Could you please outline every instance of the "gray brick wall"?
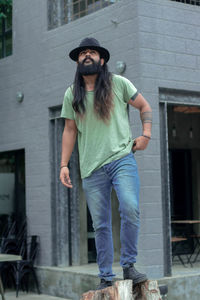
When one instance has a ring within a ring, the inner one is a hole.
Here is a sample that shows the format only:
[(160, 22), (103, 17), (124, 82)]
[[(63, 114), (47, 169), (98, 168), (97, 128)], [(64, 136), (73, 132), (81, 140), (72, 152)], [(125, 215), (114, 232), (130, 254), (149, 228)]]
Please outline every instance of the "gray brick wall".
[[(145, 254), (145, 259), (147, 263), (151, 261), (156, 267), (155, 272), (161, 271), (163, 262), (162, 244), (154, 240), (155, 236), (162, 240), (162, 214), (166, 213), (162, 211), (161, 199), (160, 140), (159, 103), (159, 87), (175, 88), (185, 90), (199, 91), (200, 72), (198, 63), (199, 55), (199, 34), (198, 30), (200, 23), (200, 8), (180, 3), (164, 0), (155, 0), (153, 1), (147, 0), (138, 1), (138, 24), (139, 38), (140, 86), (142, 94), (148, 99), (153, 109), (153, 130), (151, 143), (146, 151), (140, 155), (138, 162), (140, 169), (140, 175), (142, 180), (141, 193), (142, 206), (141, 206), (143, 219), (142, 228), (142, 233), (140, 237), (140, 243), (142, 250)], [(146, 243), (145, 238), (149, 241), (149, 248), (143, 245)]]
[[(117, 60), (124, 60), (127, 65), (125, 76), (131, 80), (151, 104), (154, 118), (152, 139), (146, 151), (136, 153), (141, 180), (141, 234), (140, 238), (138, 263), (145, 266), (149, 274), (154, 277), (159, 277), (163, 275), (163, 248), (160, 154), (159, 108), (158, 91), (159, 87), (183, 89), (199, 91), (200, 65), (199, 47), (200, 43), (200, 35), (198, 30), (200, 23), (200, 8), (166, 0), (124, 0), (73, 22), (50, 31), (47, 30), (47, 1), (14, 0), (13, 19), (13, 55), (0, 60), (0, 151), (4, 151), (25, 148), (26, 160), (26, 190), (27, 212), (30, 228), (30, 232), (41, 236), (41, 246), (40, 265), (51, 265), (53, 247), (51, 243), (51, 214), (49, 136), (49, 115), (48, 108), (57, 105), (61, 105), (66, 87), (72, 82), (76, 65), (68, 59), (67, 53), (74, 47), (86, 36), (94, 36), (111, 51), (110, 70), (115, 72), (115, 64)], [(131, 107), (130, 112), (130, 120), (134, 137), (141, 133), (141, 128), (138, 113)], [(15, 98), (17, 90), (24, 92), (24, 100), (22, 104), (17, 103)]]

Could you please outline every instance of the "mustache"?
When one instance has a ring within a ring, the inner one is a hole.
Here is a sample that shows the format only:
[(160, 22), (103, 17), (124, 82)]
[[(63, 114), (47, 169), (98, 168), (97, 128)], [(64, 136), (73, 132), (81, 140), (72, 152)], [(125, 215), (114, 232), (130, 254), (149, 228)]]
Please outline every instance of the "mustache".
[(82, 62), (83, 65), (86, 61), (87, 60), (89, 59), (93, 64), (94, 62), (94, 60), (92, 58), (88, 57), (86, 57)]

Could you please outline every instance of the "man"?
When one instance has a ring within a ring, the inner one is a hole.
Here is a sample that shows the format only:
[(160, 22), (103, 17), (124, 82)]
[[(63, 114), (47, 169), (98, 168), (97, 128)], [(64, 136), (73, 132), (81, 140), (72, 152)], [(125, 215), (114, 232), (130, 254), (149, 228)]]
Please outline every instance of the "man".
[[(121, 229), (120, 233), (121, 245), (121, 256), (120, 263), (123, 269), (124, 279), (133, 279), (133, 285), (147, 280), (147, 276), (138, 272), (133, 265), (136, 261), (139, 226), (139, 183), (137, 167), (133, 151), (146, 149), (151, 137), (151, 129), (152, 115), (150, 106), (129, 80), (121, 76), (109, 73), (107, 65), (110, 55), (107, 49), (103, 48), (95, 38), (85, 38), (78, 47), (71, 51), (69, 55), (71, 59), (77, 62), (77, 69), (74, 84), (66, 90), (61, 115), (65, 120), (65, 127), (63, 132), (60, 180), (67, 188), (72, 188), (68, 166), (69, 161), (77, 136), (79, 153), (81, 175), (88, 206), (91, 214), (95, 233), (95, 241), (97, 253), (97, 261), (99, 268), (101, 281), (98, 290), (112, 285), (112, 279), (114, 275), (112, 271), (113, 255), (113, 247), (111, 221), (111, 206), (110, 202), (111, 190), (115, 189), (119, 202), (119, 209), (121, 220)], [(133, 141), (129, 124), (127, 108), (128, 103), (139, 110), (143, 128), (143, 133)]]

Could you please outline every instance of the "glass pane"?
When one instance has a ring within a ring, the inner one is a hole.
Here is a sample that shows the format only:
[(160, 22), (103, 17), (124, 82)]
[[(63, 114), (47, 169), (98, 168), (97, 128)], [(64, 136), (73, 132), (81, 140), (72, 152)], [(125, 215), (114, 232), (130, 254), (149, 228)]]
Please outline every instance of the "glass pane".
[(2, 34), (3, 26), (2, 18), (0, 18), (0, 36)]
[(78, 5), (80, 1), (81, 0), (74, 0), (73, 3), (73, 5)]
[(5, 44), (6, 50), (6, 56), (8, 56), (12, 54), (12, 32), (10, 32), (6, 34)]
[(82, 17), (86, 15), (87, 14), (86, 11), (84, 11), (80, 13), (80, 17)]
[(79, 13), (74, 15), (73, 16), (73, 20), (75, 20), (79, 18)]
[(85, 0), (81, 0), (83, 1), (80, 1), (80, 11), (85, 11), (86, 9)]
[(74, 5), (74, 15), (78, 13), (79, 13), (79, 3), (75, 4)]
[(6, 30), (13, 28), (12, 27), (12, 12), (8, 12), (10, 13), (8, 14), (6, 19), (5, 20), (6, 26)]
[(2, 39), (0, 39), (0, 58), (2, 58), (3, 57), (2, 52)]

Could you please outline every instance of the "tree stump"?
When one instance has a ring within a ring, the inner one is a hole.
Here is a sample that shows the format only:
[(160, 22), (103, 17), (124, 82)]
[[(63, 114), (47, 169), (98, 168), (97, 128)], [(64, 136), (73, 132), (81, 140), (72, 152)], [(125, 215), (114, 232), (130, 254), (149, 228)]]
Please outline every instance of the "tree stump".
[(81, 300), (161, 300), (160, 292), (158, 286), (157, 281), (147, 281), (144, 283), (133, 286), (131, 280), (125, 280), (121, 281), (116, 281), (113, 285), (113, 286), (103, 289), (104, 290), (90, 291), (88, 292), (83, 294)]

